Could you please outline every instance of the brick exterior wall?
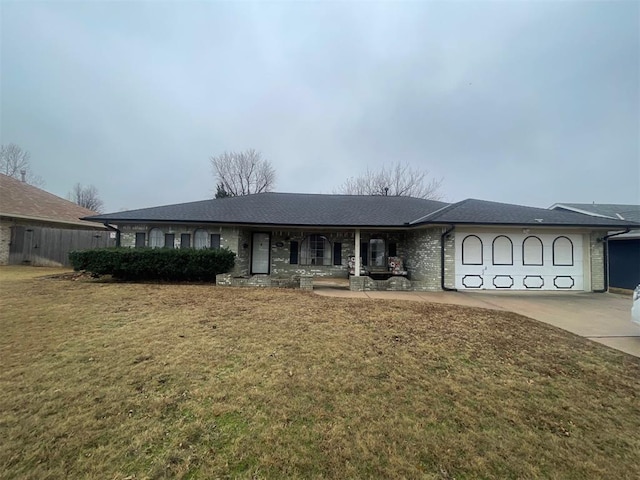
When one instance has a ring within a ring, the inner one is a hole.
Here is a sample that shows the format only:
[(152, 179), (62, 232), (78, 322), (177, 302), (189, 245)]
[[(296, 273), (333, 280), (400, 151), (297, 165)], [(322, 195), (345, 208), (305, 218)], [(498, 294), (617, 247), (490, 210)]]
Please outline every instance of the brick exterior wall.
[(445, 259), (444, 263), (445, 273), (445, 287), (453, 289), (455, 286), (455, 230), (448, 234), (445, 238)]
[(149, 246), (149, 231), (153, 228), (158, 228), (164, 233), (171, 233), (175, 235), (175, 248), (180, 248), (181, 244), (181, 234), (190, 234), (192, 245), (194, 240), (194, 234), (196, 230), (201, 229), (205, 231), (207, 235), (216, 234), (220, 234), (220, 246), (235, 252), (237, 256), (233, 273), (237, 275), (248, 275), (248, 248), (243, 249), (243, 243), (248, 243), (241, 230), (235, 227), (226, 227), (198, 225), (162, 225), (132, 224), (130, 225), (123, 225), (119, 228), (121, 233), (120, 240), (121, 247), (131, 248), (135, 248), (136, 233), (140, 232), (145, 233), (145, 245)]
[[(294, 275), (299, 276), (303, 275), (310, 276), (348, 278), (348, 257), (354, 254), (354, 232), (335, 232), (331, 233), (296, 231), (274, 231), (271, 235), (271, 275), (278, 277), (284, 277)], [(313, 234), (319, 234), (324, 236), (329, 240), (331, 251), (331, 265), (302, 265), (300, 253), (298, 251), (298, 264), (290, 265), (291, 241), (297, 241), (299, 250), (305, 237)], [(339, 265), (333, 265), (333, 250), (335, 242), (341, 242), (341, 261)]]
[[(250, 275), (251, 263), (251, 244), (253, 231), (247, 228), (185, 225), (126, 225), (121, 228), (121, 246), (126, 247), (135, 247), (135, 232), (145, 232), (147, 243), (151, 227), (158, 227), (165, 233), (175, 233), (176, 248), (180, 247), (180, 235), (187, 232), (193, 235), (196, 228), (202, 228), (209, 234), (221, 234), (221, 246), (229, 248), (237, 254), (234, 270), (218, 280), (220, 285), (312, 288), (312, 277), (348, 277), (348, 257), (354, 255), (354, 230), (328, 232), (299, 230), (267, 231), (271, 235), (270, 266), (270, 275)], [(367, 242), (372, 238), (383, 238), (387, 249), (390, 242), (396, 243), (397, 255), (404, 259), (409, 278), (393, 277), (388, 280), (374, 280), (368, 277), (350, 277), (350, 289), (360, 291), (388, 290), (395, 291), (441, 291), (441, 236), (446, 227), (420, 229), (407, 232), (361, 232), (361, 242)], [(341, 265), (289, 265), (291, 242), (296, 240), (299, 249), (305, 237), (313, 234), (321, 234), (329, 239), (333, 261), (333, 246), (336, 241), (341, 243)], [(604, 289), (604, 244), (597, 240), (604, 232), (593, 232), (586, 236), (589, 240), (589, 252), (591, 283), (591, 290)], [(455, 285), (455, 230), (445, 238), (445, 286), (452, 289)], [(8, 256), (8, 241), (0, 243), (0, 261), (4, 245)], [(0, 223), (0, 232), (4, 232), (3, 227)]]
[(589, 236), (589, 241), (591, 268), (591, 290), (601, 290), (605, 288), (605, 279), (604, 250), (605, 243), (597, 240), (606, 234), (606, 232), (592, 232)]
[(8, 265), (9, 259), (9, 253), (11, 238), (11, 224), (3, 219), (0, 219), (0, 265)]
[(406, 251), (406, 258), (405, 262), (410, 279), (415, 285), (416, 290), (436, 291), (441, 290), (440, 282), (441, 276), (441, 254), (440, 237), (444, 230), (441, 228), (431, 228), (414, 231), (407, 234)]

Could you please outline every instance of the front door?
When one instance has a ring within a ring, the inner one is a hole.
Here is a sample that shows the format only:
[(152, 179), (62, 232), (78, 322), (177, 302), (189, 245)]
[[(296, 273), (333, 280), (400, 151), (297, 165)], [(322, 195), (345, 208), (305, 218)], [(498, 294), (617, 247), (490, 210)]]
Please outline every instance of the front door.
[(269, 274), (270, 235), (267, 233), (253, 233), (252, 240), (252, 253), (251, 274)]

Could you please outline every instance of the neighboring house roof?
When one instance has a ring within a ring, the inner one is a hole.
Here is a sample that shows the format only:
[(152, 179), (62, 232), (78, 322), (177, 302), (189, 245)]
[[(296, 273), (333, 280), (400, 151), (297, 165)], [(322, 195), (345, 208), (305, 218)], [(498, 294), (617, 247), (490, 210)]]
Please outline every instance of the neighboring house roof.
[(66, 225), (81, 226), (91, 229), (104, 228), (92, 222), (79, 220), (83, 217), (96, 214), (96, 212), (86, 209), (72, 202), (59, 197), (33, 186), (0, 173), (0, 216), (47, 222)]
[(630, 220), (634, 222), (640, 222), (640, 205), (616, 204), (560, 203), (556, 203), (550, 207), (550, 209), (571, 211), (588, 215), (605, 217), (617, 219)]
[(467, 199), (460, 202), (452, 204), (441, 210), (425, 216), (413, 222), (414, 224), (429, 223), (464, 224), (547, 226), (584, 226), (616, 228), (624, 228), (634, 224), (632, 222), (601, 217), (591, 217), (572, 212), (531, 207), (473, 199)]
[(128, 211), (90, 217), (90, 219), (98, 221), (183, 222), (315, 226), (366, 226), (387, 227), (402, 226), (428, 212), (436, 211), (448, 204), (442, 202), (409, 197), (397, 197), (280, 193), (271, 192), (251, 195), (208, 200)]
[[(571, 203), (556, 203), (549, 208), (555, 211), (561, 211), (574, 212), (593, 217), (609, 218), (616, 219), (622, 219), (635, 222), (640, 223), (640, 205), (619, 204)], [(630, 232), (620, 235), (612, 236), (610, 240), (623, 240), (636, 239), (640, 238), (640, 226), (635, 228)]]
[(605, 218), (589, 217), (581, 214), (470, 199), (453, 204), (410, 197), (337, 195), (282, 193), (273, 192), (171, 205), (93, 216), (86, 218), (94, 221), (118, 223), (123, 222), (153, 223), (158, 222), (248, 224), (255, 225), (355, 227), (402, 227), (425, 224), (534, 225), (539, 226), (576, 226), (612, 228), (624, 228), (633, 222)]

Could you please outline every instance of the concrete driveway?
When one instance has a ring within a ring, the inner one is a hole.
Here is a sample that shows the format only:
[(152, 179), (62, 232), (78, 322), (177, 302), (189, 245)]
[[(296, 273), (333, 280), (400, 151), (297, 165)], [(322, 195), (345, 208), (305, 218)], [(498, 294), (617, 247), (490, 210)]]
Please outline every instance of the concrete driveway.
[(552, 325), (635, 356), (640, 357), (640, 328), (630, 322), (631, 297), (607, 293), (602, 294), (592, 293), (558, 293), (530, 292), (521, 294), (510, 292), (354, 292), (329, 285), (315, 285), (314, 290), (316, 294), (352, 298), (371, 298), (411, 300), (471, 306), (499, 310), (511, 311)]

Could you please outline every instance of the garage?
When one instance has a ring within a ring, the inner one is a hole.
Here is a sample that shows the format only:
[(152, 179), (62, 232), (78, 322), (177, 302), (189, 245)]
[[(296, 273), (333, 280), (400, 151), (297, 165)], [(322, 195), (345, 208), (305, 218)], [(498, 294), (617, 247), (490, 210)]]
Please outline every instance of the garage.
[(524, 229), (487, 231), (478, 229), (461, 230), (456, 231), (455, 240), (455, 288), (462, 290), (519, 290), (574, 291), (590, 290), (590, 285), (584, 284), (589, 275), (584, 272), (590, 263), (585, 259), (584, 236), (579, 233), (553, 232)]

